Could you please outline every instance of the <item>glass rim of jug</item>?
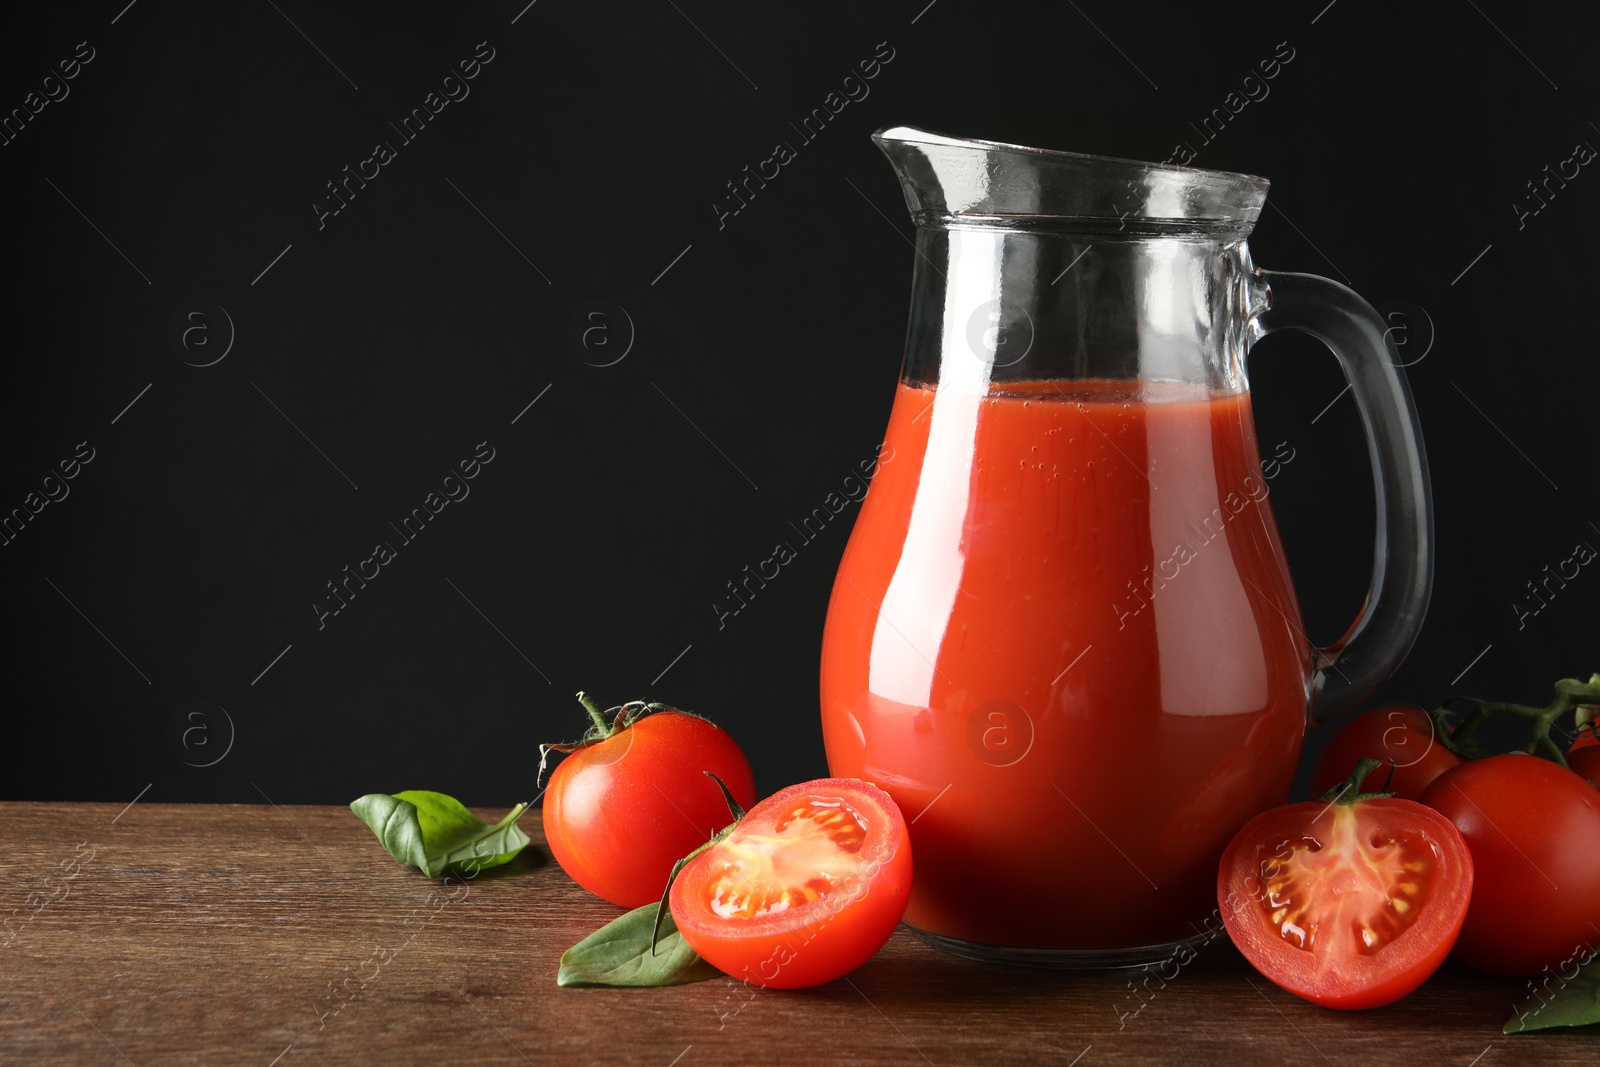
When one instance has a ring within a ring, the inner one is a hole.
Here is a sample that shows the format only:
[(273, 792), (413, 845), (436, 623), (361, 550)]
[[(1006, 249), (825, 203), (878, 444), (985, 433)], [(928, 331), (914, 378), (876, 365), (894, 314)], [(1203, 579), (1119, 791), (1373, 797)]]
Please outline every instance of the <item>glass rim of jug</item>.
[(954, 136), (898, 123), (878, 129), (871, 138), (895, 165), (912, 219), (920, 227), (981, 227), (1099, 233), (1104, 236), (1147, 237), (1154, 236), (1245, 237), (1254, 229), (1271, 182), (1247, 173), (1191, 167)]

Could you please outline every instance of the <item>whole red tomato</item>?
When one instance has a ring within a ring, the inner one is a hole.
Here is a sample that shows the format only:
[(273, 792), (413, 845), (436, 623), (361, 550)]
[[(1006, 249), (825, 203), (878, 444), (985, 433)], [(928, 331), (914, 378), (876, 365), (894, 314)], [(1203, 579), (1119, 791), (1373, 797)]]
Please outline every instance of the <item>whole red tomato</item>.
[(1465, 763), (1443, 774), (1425, 791), (1422, 800), (1452, 821), (1469, 844), (1477, 872), (1472, 898), (1454, 955), (1474, 967), (1500, 974), (1531, 975), (1569, 959), (1577, 947), (1600, 944), (1600, 793), (1578, 776), (1549, 761), (1522, 754), (1507, 754)]
[(754, 806), (728, 835), (691, 859), (682, 869), (670, 892), (670, 910), (680, 934), (695, 952), (726, 973), (756, 986), (797, 989), (836, 979), (866, 962), (889, 939), (905, 912), (912, 879), (912, 854), (906, 823), (892, 798), (878, 787), (856, 779), (831, 778), (793, 785)]
[(1407, 706), (1386, 706), (1363, 713), (1344, 726), (1325, 750), (1317, 766), (1312, 785), (1313, 795), (1322, 794), (1339, 785), (1362, 757), (1382, 760), (1384, 765), (1367, 776), (1360, 788), (1361, 793), (1383, 791), (1392, 763), (1395, 775), (1388, 791), (1404, 799), (1417, 800), (1436, 777), (1464, 761), (1436, 739), (1432, 718), (1421, 709)]
[[(753, 804), (756, 796), (753, 775), (745, 755), (727, 733), (706, 719), (662, 706), (637, 703), (620, 707), (605, 736), (589, 739), (572, 749), (551, 775), (543, 806), (543, 824), (551, 853), (572, 879), (602, 898), (630, 909), (661, 900), (673, 864), (704, 844), (729, 821), (728, 809), (718, 786), (704, 771), (718, 775), (741, 805)], [(597, 724), (605, 722), (594, 708)]]
[(1306, 802), (1272, 809), (1249, 821), (1228, 846), (1220, 864), (1217, 889), (1222, 919), (1234, 944), (1265, 977), (1298, 996), (1330, 1008), (1359, 1009), (1384, 1005), (1414, 990), (1440, 966), (1456, 940), (1474, 890), (1474, 860), (1461, 834), (1439, 813), (1408, 799), (1382, 798), (1332, 803)]

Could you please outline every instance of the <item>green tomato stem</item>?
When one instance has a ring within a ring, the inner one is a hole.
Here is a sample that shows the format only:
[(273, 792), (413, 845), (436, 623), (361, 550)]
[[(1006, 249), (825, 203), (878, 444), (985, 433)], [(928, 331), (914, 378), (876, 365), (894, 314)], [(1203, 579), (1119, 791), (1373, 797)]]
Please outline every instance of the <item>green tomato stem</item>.
[(1432, 713), (1434, 728), (1434, 738), (1449, 751), (1464, 759), (1478, 758), (1484, 754), (1469, 738), (1480, 723), (1488, 717), (1488, 712), (1474, 700), (1475, 708), (1458, 726), (1449, 721), (1449, 706), (1452, 701), (1474, 698), (1452, 697)]
[(669, 898), (672, 887), (682, 869), (692, 860), (727, 837), (743, 820), (745, 812), (732, 797), (731, 793), (719, 778), (710, 771), (705, 771), (721, 788), (725, 799), (733, 816), (733, 820), (719, 831), (709, 840), (675, 863), (670, 872), (655, 914), (651, 934), (650, 955), (654, 957), (660, 937), (660, 930), (663, 914), (670, 912)]
[(604, 739), (612, 733), (612, 726), (607, 721), (602, 710), (597, 703), (584, 692), (577, 692), (577, 698), (593, 720), (597, 738)]
[(731, 816), (736, 823), (743, 818), (746, 812), (733, 796), (731, 791), (721, 778), (711, 771), (703, 771), (705, 775), (713, 780), (720, 789)]
[(1362, 793), (1360, 789), (1361, 784), (1374, 770), (1383, 765), (1383, 761), (1373, 758), (1367, 757), (1359, 760), (1351, 774), (1340, 784), (1314, 799), (1330, 804), (1352, 804), (1364, 800), (1376, 799), (1393, 795), (1386, 792)]
[[(1600, 674), (1593, 674), (1586, 683), (1569, 677), (1555, 683), (1556, 696), (1549, 705), (1541, 707), (1498, 701), (1487, 701), (1465, 696), (1448, 698), (1434, 714), (1437, 737), (1450, 751), (1465, 758), (1475, 758), (1478, 754), (1470, 736), (1488, 718), (1495, 715), (1506, 715), (1527, 720), (1530, 725), (1530, 735), (1524, 750), (1530, 754), (1544, 754), (1563, 767), (1567, 766), (1565, 755), (1550, 734), (1553, 724), (1568, 713), (1600, 702)], [(1449, 705), (1455, 701), (1468, 701), (1474, 709), (1452, 731), (1447, 721)]]

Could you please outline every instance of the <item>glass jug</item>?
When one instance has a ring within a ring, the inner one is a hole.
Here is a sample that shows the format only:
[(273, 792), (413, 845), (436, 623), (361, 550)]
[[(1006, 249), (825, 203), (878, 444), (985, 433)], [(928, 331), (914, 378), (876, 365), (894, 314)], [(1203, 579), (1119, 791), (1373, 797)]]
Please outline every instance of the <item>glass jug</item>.
[[(1362, 701), (1400, 663), (1420, 627), (1431, 587), (1431, 500), (1415, 410), (1381, 318), (1351, 290), (1324, 278), (1254, 269), (1246, 243), (1269, 187), (1259, 177), (1012, 146), (892, 126), (873, 135), (896, 169), (917, 230), (909, 326), (901, 373), (882, 449), (831, 593), (821, 659), (821, 709), (830, 772), (870, 780), (893, 795), (909, 823), (916, 876), (905, 922), (932, 943), (974, 958), (1066, 966), (1128, 966), (1157, 962), (1215, 930), (1217, 862), (1225, 845), (1248, 818), (1287, 799), (1307, 725)], [(1359, 617), (1336, 647), (1314, 648), (1306, 636), (1270, 506), (1247, 388), (1244, 357), (1256, 339), (1284, 328), (1320, 337), (1341, 361), (1365, 427), (1378, 501), (1373, 579)]]

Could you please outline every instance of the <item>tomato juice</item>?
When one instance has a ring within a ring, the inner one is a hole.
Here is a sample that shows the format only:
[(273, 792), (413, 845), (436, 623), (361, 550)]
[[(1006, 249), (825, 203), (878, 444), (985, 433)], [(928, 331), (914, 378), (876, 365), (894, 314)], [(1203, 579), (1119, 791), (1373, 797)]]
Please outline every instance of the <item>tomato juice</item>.
[(1305, 729), (1310, 653), (1269, 505), (1247, 395), (1161, 381), (1012, 382), (967, 389), (900, 383), (883, 452), (833, 587), (823, 649), (822, 715), (831, 774), (871, 780), (895, 798), (909, 826), (916, 869), (906, 923), (928, 933), (996, 946), (1097, 950), (1161, 944), (1195, 936), (1214, 908), (1218, 859), (1232, 836), (1252, 816), (1286, 799)]

